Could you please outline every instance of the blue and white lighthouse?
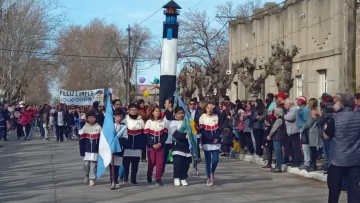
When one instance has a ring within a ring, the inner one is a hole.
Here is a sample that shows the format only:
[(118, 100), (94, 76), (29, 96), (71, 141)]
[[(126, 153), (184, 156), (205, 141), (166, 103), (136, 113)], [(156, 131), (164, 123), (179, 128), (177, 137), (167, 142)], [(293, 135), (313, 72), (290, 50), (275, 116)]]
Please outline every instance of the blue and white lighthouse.
[(176, 89), (176, 77), (177, 61), (178, 57), (177, 53), (178, 47), (178, 31), (179, 25), (177, 19), (178, 14), (179, 16), (179, 9), (182, 9), (175, 1), (171, 0), (164, 6), (163, 6), (166, 19), (163, 25), (163, 39), (161, 61), (160, 88), (160, 107), (164, 109), (164, 104), (167, 98), (172, 98), (174, 93)]

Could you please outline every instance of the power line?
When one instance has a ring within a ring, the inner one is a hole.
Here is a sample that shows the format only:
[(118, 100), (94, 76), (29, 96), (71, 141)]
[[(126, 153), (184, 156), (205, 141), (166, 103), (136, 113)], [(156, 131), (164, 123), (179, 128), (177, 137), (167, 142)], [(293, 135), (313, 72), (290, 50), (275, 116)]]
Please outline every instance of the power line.
[(148, 17), (146, 19), (139, 23), (139, 25), (140, 25), (148, 20), (157, 13), (161, 10), (162, 10), (162, 7), (160, 8)]
[[(53, 53), (45, 52), (30, 51), (24, 50), (14, 50), (10, 49), (0, 48), (0, 51), (16, 52), (25, 53), (35, 54), (45, 56), (45, 55), (52, 56), (57, 56), (72, 57), (85, 58), (89, 58), (108, 59), (116, 59), (127, 58), (125, 57), (117, 57), (105, 56), (87, 55), (66, 54)], [(158, 60), (158, 58), (143, 58), (142, 62), (150, 61), (154, 60)], [(115, 60), (96, 60), (99, 61), (117, 61)], [(92, 61), (90, 60), (83, 60), (86, 61)], [(95, 59), (94, 61), (96, 61)], [(138, 62), (140, 62), (139, 60)]]

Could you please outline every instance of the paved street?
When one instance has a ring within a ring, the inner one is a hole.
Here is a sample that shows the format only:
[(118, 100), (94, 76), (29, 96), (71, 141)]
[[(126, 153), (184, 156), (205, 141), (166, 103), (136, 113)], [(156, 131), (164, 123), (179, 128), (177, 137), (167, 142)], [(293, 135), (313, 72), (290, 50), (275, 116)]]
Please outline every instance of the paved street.
[[(318, 203), (326, 201), (327, 188), (325, 183), (309, 180), (285, 173), (281, 174), (272, 174), (268, 171), (261, 169), (258, 165), (236, 160), (222, 159), (216, 174), (216, 187), (205, 187), (204, 164), (200, 165), (200, 176), (196, 177), (192, 169), (189, 179), (190, 187), (173, 187), (171, 175), (172, 167), (169, 166), (164, 178), (164, 187), (146, 184), (146, 164), (141, 164), (138, 178), (139, 186), (122, 185), (120, 189), (113, 191), (109, 190), (108, 174), (97, 181), (97, 186), (90, 187), (83, 184), (83, 172), (82, 161), (79, 155), (77, 141), (72, 141), (61, 143), (43, 141), (36, 138), (30, 141), (16, 140), (12, 136), (12, 141), (5, 143), (5, 147), (0, 148), (0, 203), (48, 203), (59, 202), (70, 203), (74, 202), (81, 203), (92, 203), (99, 202), (106, 203), (145, 202), (149, 203), (156, 202), (178, 203), (189, 202), (194, 203), (199, 202), (216, 203), (220, 202), (225, 203), (259, 202), (276, 203)], [(345, 202), (344, 195), (342, 195), (342, 202)]]

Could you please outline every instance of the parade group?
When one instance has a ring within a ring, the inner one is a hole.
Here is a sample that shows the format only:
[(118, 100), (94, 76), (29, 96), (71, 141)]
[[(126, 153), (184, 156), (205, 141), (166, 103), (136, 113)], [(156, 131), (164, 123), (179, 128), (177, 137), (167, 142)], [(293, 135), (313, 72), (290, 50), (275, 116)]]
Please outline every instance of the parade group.
[[(281, 173), (283, 164), (308, 171), (321, 171), (328, 175), (329, 203), (338, 202), (341, 190), (347, 190), (349, 202), (354, 203), (360, 201), (360, 93), (355, 95), (343, 94), (330, 95), (325, 93), (318, 99), (301, 96), (293, 100), (283, 93), (273, 94), (269, 93), (264, 101), (260, 99), (250, 100), (237, 100), (233, 104), (227, 96), (219, 103), (198, 101), (196, 97), (187, 101), (187, 109), (174, 104), (174, 99), (170, 98), (165, 101), (165, 109), (160, 109), (159, 105), (141, 100), (125, 105), (118, 99), (112, 100), (112, 108), (115, 129), (122, 151), (114, 154), (110, 167), (110, 175), (111, 189), (120, 188), (119, 179), (136, 186), (139, 161), (148, 162), (147, 181), (153, 183), (153, 171), (156, 167), (154, 181), (159, 186), (163, 186), (162, 179), (166, 164), (173, 163), (174, 186), (187, 186), (188, 171), (191, 163), (196, 164), (202, 161), (201, 157), (205, 156), (206, 186), (214, 186), (216, 169), (218, 165), (220, 156), (234, 158), (241, 154), (245, 154), (262, 157), (267, 164), (263, 168), (275, 173)], [(85, 178), (84, 183), (95, 186), (99, 144), (106, 109), (95, 101), (91, 107), (77, 106), (61, 104), (53, 107), (46, 104), (39, 107), (21, 104), (0, 104), (0, 139), (8, 141), (8, 132), (15, 131), (18, 139), (31, 140), (32, 131), (40, 130), (41, 139), (48, 141), (52, 131), (56, 136), (56, 142), (62, 142), (71, 139), (79, 139), (80, 154), (84, 160)], [(184, 117), (188, 112), (196, 124), (198, 135), (197, 153), (195, 157), (188, 142), (189, 134), (181, 130), (184, 126)], [(317, 163), (318, 159), (323, 159), (323, 164), (319, 167)]]

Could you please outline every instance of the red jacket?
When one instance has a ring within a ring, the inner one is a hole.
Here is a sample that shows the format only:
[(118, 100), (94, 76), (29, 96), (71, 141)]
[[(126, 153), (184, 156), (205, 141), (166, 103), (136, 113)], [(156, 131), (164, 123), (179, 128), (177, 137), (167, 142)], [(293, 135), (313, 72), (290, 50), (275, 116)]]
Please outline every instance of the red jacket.
[(24, 110), (24, 111), (21, 116), (20, 119), (20, 124), (23, 125), (32, 124), (32, 123), (34, 119), (34, 114), (32, 110)]

